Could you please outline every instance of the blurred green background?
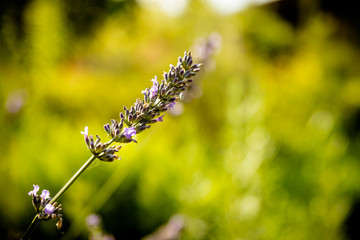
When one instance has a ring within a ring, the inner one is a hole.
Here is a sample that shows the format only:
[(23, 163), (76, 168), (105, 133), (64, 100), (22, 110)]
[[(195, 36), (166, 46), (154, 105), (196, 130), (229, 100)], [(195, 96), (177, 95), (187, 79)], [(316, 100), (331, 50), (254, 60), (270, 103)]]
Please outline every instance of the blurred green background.
[[(34, 211), (28, 194), (34, 184), (49, 190), (53, 196), (90, 156), (80, 132), (88, 125), (91, 134), (107, 139), (102, 126), (118, 115), (124, 105), (131, 106), (142, 90), (151, 85), (150, 79), (156, 75), (160, 78), (185, 50), (192, 50), (195, 60), (205, 62), (204, 68), (195, 80), (195, 94), (177, 105), (184, 107), (182, 114), (166, 114), (163, 123), (157, 124), (137, 137), (138, 144), (127, 144), (120, 152), (122, 160), (111, 163), (98, 163), (83, 174), (62, 198), (64, 225), (62, 231), (56, 231), (55, 221), (42, 222), (34, 232), (34, 239), (88, 239), (90, 235), (84, 219), (91, 213), (101, 216), (103, 230), (118, 239), (140, 239), (152, 233), (175, 215), (182, 230), (180, 239), (358, 239), (360, 188), (360, 83), (359, 18), (350, 2), (296, 0), (275, 2), (241, 8), (240, 1), (215, 1), (97, 0), (75, 1), (18, 0), (1, 2), (0, 43), (0, 187), (2, 191), (0, 202), (0, 239), (18, 239), (33, 219)], [(213, 48), (207, 49), (208, 56), (204, 56), (205, 41), (215, 44)]]

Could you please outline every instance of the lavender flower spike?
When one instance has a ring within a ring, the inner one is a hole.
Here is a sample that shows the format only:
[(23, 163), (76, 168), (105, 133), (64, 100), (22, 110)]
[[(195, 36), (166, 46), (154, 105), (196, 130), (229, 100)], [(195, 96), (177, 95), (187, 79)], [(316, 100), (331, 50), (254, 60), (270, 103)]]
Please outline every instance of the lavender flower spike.
[(142, 101), (139, 97), (131, 108), (124, 107), (124, 113), (120, 113), (120, 120), (111, 120), (111, 123), (105, 124), (104, 128), (110, 140), (106, 142), (101, 142), (101, 138), (96, 135), (97, 139), (95, 141), (93, 136), (89, 135), (89, 131), (87, 125), (81, 133), (84, 135), (85, 142), (92, 155), (73, 176), (60, 190), (52, 199), (50, 196), (50, 192), (44, 189), (40, 196), (36, 193), (40, 190), (38, 185), (33, 185), (34, 189), (28, 193), (32, 199), (32, 203), (36, 212), (34, 219), (24, 234), (23, 239), (29, 239), (32, 232), (39, 222), (45, 220), (45, 221), (56, 218), (58, 219), (56, 226), (60, 228), (63, 220), (62, 209), (61, 205), (56, 202), (85, 170), (97, 159), (107, 162), (111, 162), (119, 158), (116, 154), (120, 149), (122, 145), (111, 146), (113, 142), (123, 144), (133, 142), (137, 142), (133, 137), (145, 130), (150, 128), (154, 123), (163, 121), (164, 115), (160, 115), (166, 111), (174, 108), (175, 102), (182, 98), (183, 93), (192, 81), (191, 77), (196, 75), (202, 64), (193, 64), (193, 60), (190, 52), (185, 51), (183, 58), (180, 58), (176, 66), (170, 65), (169, 71), (164, 73), (163, 78), (159, 82), (156, 76), (152, 80), (152, 86), (141, 92), (144, 96)]
[(134, 136), (136, 135), (136, 131), (134, 127), (129, 127), (131, 128), (124, 128), (124, 136), (128, 139), (129, 139)]

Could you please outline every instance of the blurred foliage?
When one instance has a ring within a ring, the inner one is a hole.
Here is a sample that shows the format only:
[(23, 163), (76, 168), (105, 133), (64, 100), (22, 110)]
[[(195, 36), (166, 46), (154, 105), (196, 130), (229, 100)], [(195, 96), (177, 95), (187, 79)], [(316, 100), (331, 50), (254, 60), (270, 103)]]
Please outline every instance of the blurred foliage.
[(11, 17), (11, 12), (2, 11), (0, 47), (0, 152), (0, 184), (3, 194), (0, 199), (1, 239), (20, 237), (34, 216), (30, 198), (27, 194), (35, 183), (49, 190), (53, 196), (89, 156), (80, 131), (87, 125), (91, 133), (106, 139), (102, 126), (112, 118), (117, 118), (123, 105), (130, 106), (150, 84), (153, 76), (159, 76), (201, 37), (207, 37), (215, 31), (222, 37), (221, 51), (213, 56), (213, 68), (205, 66), (197, 81), (202, 89), (202, 96), (183, 103), (184, 113), (177, 116), (167, 114), (163, 121), (137, 137), (139, 144), (129, 144), (121, 150), (122, 161), (110, 163), (99, 163), (84, 173), (61, 199), (65, 215), (63, 231), (57, 232), (54, 222), (41, 223), (34, 233), (34, 238), (88, 239), (85, 217), (95, 212), (103, 218), (103, 228), (118, 239), (139, 239), (153, 232), (175, 215), (183, 219), (182, 239), (346, 239), (346, 227), (344, 223), (360, 193), (359, 133), (360, 89), (359, 49), (342, 34), (342, 25), (330, 15), (318, 10), (316, 2), (302, 1), (303, 12), (311, 13), (302, 18), (299, 26), (295, 27), (278, 15), (271, 6), (249, 8), (237, 14), (221, 15), (213, 11), (205, 1), (191, 1), (185, 12), (177, 17), (170, 17), (162, 12), (145, 9), (133, 1), (86, 1), (82, 2), (33, 0), (24, 5), (23, 18), (23, 37), (17, 36), (18, 22)]

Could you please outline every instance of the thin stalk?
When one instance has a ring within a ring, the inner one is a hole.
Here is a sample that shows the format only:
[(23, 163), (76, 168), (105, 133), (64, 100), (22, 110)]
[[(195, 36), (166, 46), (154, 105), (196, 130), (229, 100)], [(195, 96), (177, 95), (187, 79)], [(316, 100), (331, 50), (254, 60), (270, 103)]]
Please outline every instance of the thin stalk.
[[(94, 155), (92, 155), (83, 165), (72, 177), (60, 190), (55, 196), (49, 203), (50, 204), (52, 204), (58, 200), (65, 192), (76, 180), (97, 157)], [(40, 220), (38, 217), (38, 215), (36, 215), (28, 228), (24, 234), (22, 238), (23, 240), (30, 239), (30, 237), (32, 233), (40, 221)]]
[[(51, 200), (48, 204), (52, 204), (59, 200), (61, 197), (70, 187), (77, 179), (93, 162), (97, 157), (97, 156), (93, 154), (82, 166), (71, 178), (59, 191)], [(41, 220), (38, 218), (38, 214), (36, 214), (36, 215), (26, 231), (21, 239), (24, 240), (30, 239), (30, 237), (32, 233), (38, 224)], [(114, 138), (107, 142), (108, 146), (109, 146), (113, 143), (115, 139)]]
[(84, 164), (72, 177), (59, 191), (49, 203), (49, 204), (53, 204), (55, 202), (60, 199), (60, 198), (65, 192), (76, 180), (90, 165), (97, 157), (94, 155), (92, 155)]
[(30, 237), (32, 233), (40, 221), (40, 218), (39, 220), (37, 213), (34, 218), (26, 231), (21, 239), (21, 240), (25, 240), (30, 239)]
[[(76, 180), (91, 164), (97, 157), (96, 155), (92, 155), (84, 164), (72, 177), (60, 190), (52, 199), (49, 203), (50, 204), (52, 204), (59, 200), (61, 197), (65, 192)], [(109, 145), (109, 147), (114, 140), (115, 139), (111, 139), (108, 143)]]

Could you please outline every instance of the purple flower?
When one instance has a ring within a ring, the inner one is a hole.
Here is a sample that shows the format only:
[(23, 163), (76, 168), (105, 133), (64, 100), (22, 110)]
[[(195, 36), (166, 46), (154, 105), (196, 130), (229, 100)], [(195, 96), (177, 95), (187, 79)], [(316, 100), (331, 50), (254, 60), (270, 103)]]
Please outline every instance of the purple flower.
[(44, 212), (47, 214), (52, 214), (54, 212), (55, 208), (53, 205), (49, 204), (48, 203), (45, 207)]
[(86, 138), (88, 135), (88, 128), (86, 125), (84, 131), (81, 131), (81, 135), (82, 133)]
[(158, 85), (157, 76), (155, 76), (155, 78), (151, 80), (153, 83), (153, 85), (150, 90), (151, 97), (154, 97), (158, 91)]
[(91, 214), (86, 217), (86, 222), (89, 227), (96, 227), (101, 223), (101, 219), (99, 215), (95, 214)]
[(33, 185), (34, 189), (27, 194), (30, 196), (35, 196), (36, 195), (38, 190), (39, 190), (39, 186), (37, 185)]
[(42, 195), (41, 193), (40, 197), (45, 200), (49, 198), (50, 196), (50, 192), (49, 191), (44, 189), (42, 192)]
[(170, 109), (174, 109), (175, 103), (175, 101), (171, 102), (169, 105), (168, 103), (167, 109), (169, 110)]
[(163, 115), (159, 117), (155, 119), (153, 119), (157, 122), (163, 122), (163, 119), (164, 115)]
[(154, 97), (158, 91), (157, 89), (157, 85), (154, 84), (151, 88), (150, 91), (151, 97)]
[(127, 139), (129, 139), (134, 136), (136, 135), (136, 131), (134, 127), (129, 127), (131, 128), (124, 128), (124, 134)]
[(84, 135), (85, 144), (86, 143), (89, 148), (90, 142), (90, 140), (88, 134), (88, 128), (86, 125), (84, 131), (80, 131), (82, 132), (80, 133)]
[(158, 85), (157, 76), (155, 76), (155, 78), (150, 81), (152, 81), (154, 86), (157, 86)]

